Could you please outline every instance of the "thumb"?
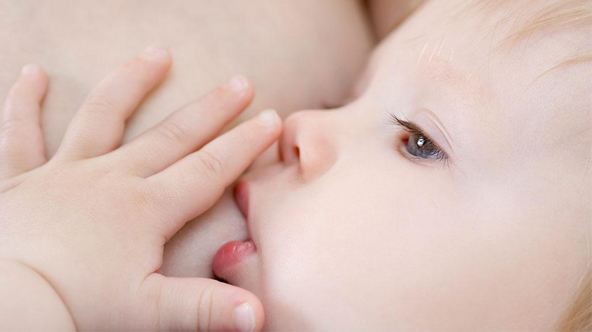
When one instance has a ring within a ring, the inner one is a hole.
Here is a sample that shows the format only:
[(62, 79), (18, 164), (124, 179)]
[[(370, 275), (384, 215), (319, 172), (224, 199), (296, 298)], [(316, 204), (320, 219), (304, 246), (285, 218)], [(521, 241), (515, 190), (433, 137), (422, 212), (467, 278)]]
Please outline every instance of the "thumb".
[(149, 294), (148, 298), (158, 303), (145, 303), (145, 305), (158, 309), (158, 330), (229, 331), (261, 331), (264, 320), (263, 308), (257, 297), (251, 293), (243, 289), (211, 279), (201, 278), (179, 278), (167, 277), (154, 273), (146, 279), (143, 285), (145, 291)]

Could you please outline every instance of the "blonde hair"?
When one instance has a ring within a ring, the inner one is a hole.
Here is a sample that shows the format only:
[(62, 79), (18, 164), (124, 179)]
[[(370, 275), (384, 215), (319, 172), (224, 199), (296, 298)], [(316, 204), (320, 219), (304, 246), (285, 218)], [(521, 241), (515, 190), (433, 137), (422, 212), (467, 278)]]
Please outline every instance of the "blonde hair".
[[(500, 46), (502, 48), (514, 46), (519, 42), (527, 39), (535, 34), (554, 31), (559, 31), (567, 29), (589, 29), (592, 25), (592, 1), (588, 0), (552, 0), (542, 1), (492, 0), (476, 0), (468, 3), (467, 9), (482, 12), (504, 9), (508, 5), (514, 6), (519, 5), (518, 9), (512, 8), (521, 19), (515, 21), (507, 20), (508, 16), (504, 12), (505, 24), (510, 24), (517, 21), (521, 22), (502, 42)], [(565, 66), (581, 64), (587, 62), (592, 61), (592, 50), (587, 50), (582, 53), (570, 57), (549, 69), (545, 73)], [(540, 2), (546, 3), (541, 7)]]
[(522, 38), (532, 33), (549, 29), (569, 28), (588, 27), (592, 25), (592, 3), (588, 0), (563, 0), (559, 1), (553, 1), (547, 6), (535, 15), (513, 36), (516, 38)]
[[(536, 32), (552, 30), (565, 29), (588, 28), (592, 27), (592, 1), (586, 0), (562, 0), (558, 1), (554, 1), (531, 19), (520, 29), (515, 33), (510, 36), (510, 40), (514, 42), (527, 37)], [(557, 326), (560, 332), (592, 331), (592, 270), (588, 270), (581, 282), (574, 301), (563, 314)], [(559, 64), (552, 67), (547, 72), (562, 67), (592, 61), (592, 54), (589, 50), (588, 53), (577, 55), (567, 59)]]
[[(535, 33), (545, 31), (565, 29), (588, 28), (592, 27), (592, 1), (588, 0), (562, 0), (558, 1), (552, 1), (550, 5), (546, 7), (535, 15), (522, 27), (516, 32), (511, 35), (507, 40), (512, 43), (522, 40)], [(545, 71), (541, 76), (553, 70), (567, 66), (579, 64), (592, 61), (592, 51), (588, 51), (588, 53), (580, 54), (571, 57)]]
[[(544, 32), (557, 31), (568, 29), (592, 29), (592, 0), (548, 0), (539, 2), (531, 1), (525, 1), (521, 3), (530, 14), (526, 15), (526, 20), (502, 42), (502, 47), (515, 45), (519, 42), (526, 39), (535, 34)], [(575, 332), (592, 331), (592, 269), (589, 269), (581, 280), (575, 298), (562, 315), (556, 327), (560, 332)], [(488, 11), (501, 8), (507, 4), (516, 5), (516, 0), (476, 0), (468, 6), (481, 11)], [(547, 70), (543, 74), (558, 68), (592, 61), (592, 50), (585, 50), (584, 52), (573, 56)], [(540, 10), (532, 9), (541, 2), (547, 2)]]
[[(509, 41), (514, 43), (538, 32), (552, 30), (567, 29), (588, 28), (592, 27), (592, 1), (586, 0), (561, 0), (559, 1), (552, 1), (551, 4), (532, 17), (526, 24), (510, 36)], [(592, 270), (588, 270), (580, 283), (578, 292), (575, 297), (575, 299), (563, 314), (557, 326), (559, 331), (564, 332), (569, 332), (592, 331)], [(588, 52), (589, 53), (579, 54), (567, 59), (547, 70), (545, 73), (561, 67), (592, 61), (592, 53)]]

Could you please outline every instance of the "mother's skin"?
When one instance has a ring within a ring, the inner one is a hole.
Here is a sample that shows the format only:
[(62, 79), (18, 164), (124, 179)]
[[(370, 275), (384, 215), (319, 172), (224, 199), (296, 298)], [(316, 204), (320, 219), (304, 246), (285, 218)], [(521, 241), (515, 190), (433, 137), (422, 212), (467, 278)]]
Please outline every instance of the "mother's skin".
[[(264, 108), (274, 108), (284, 117), (294, 110), (336, 105), (342, 102), (363, 65), (374, 42), (362, 4), (354, 0), (249, 0), (175, 0), (166, 2), (157, 0), (47, 1), (23, 0), (0, 0), (0, 40), (3, 46), (0, 64), (0, 94), (5, 94), (24, 64), (39, 63), (49, 72), (51, 93), (45, 102), (43, 119), (48, 155), (53, 155), (68, 123), (92, 86), (114, 67), (148, 45), (170, 46), (175, 63), (165, 86), (147, 100), (130, 123), (126, 141), (149, 128), (176, 108), (195, 98), (237, 72), (249, 77), (256, 89), (257, 96), (251, 108), (238, 119), (243, 120)], [(210, 276), (210, 257), (223, 242), (242, 235), (241, 219), (236, 209), (228, 207), (233, 203), (228, 191), (216, 207), (188, 226), (167, 247), (163, 272), (179, 276)]]

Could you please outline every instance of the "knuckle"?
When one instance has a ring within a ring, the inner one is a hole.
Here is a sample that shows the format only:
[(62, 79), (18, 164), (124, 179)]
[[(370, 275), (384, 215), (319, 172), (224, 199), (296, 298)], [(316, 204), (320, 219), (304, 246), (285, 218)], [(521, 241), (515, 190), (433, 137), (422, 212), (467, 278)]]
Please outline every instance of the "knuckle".
[(170, 141), (174, 143), (183, 143), (187, 141), (189, 137), (188, 131), (181, 125), (175, 122), (170, 121), (162, 124), (158, 129), (159, 133), (165, 140)]
[(92, 93), (87, 99), (84, 104), (84, 111), (88, 113), (95, 113), (102, 114), (107, 113), (114, 109), (115, 105), (113, 101), (108, 97), (102, 94), (98, 93)]
[(210, 176), (215, 177), (219, 177), (223, 172), (224, 167), (222, 161), (216, 156), (212, 153), (204, 149), (197, 155), (199, 156), (198, 161), (198, 170), (205, 172)]

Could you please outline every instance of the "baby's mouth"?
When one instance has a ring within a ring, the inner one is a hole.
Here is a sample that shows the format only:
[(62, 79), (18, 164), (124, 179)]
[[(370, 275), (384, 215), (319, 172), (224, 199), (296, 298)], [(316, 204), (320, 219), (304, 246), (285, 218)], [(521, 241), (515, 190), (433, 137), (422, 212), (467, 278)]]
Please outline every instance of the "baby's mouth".
[(216, 253), (213, 259), (212, 268), (215, 275), (220, 278), (227, 279), (228, 274), (231, 273), (232, 268), (237, 265), (250, 255), (256, 253), (256, 247), (251, 237), (248, 212), (249, 212), (249, 191), (247, 182), (239, 181), (234, 189), (234, 198), (235, 202), (245, 219), (247, 230), (247, 239), (243, 240), (233, 241), (228, 242), (221, 246)]

